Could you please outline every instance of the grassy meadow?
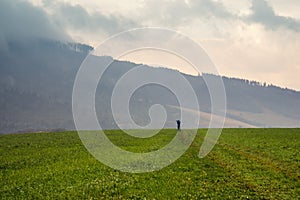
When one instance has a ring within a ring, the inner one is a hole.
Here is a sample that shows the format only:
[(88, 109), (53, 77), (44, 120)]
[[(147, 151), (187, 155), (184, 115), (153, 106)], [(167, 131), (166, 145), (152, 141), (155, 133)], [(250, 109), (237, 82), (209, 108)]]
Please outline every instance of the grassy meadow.
[[(92, 157), (82, 144), (76, 132), (39, 133), (0, 135), (0, 199), (300, 199), (300, 129), (224, 129), (217, 144), (207, 157), (202, 159), (198, 157), (199, 150), (206, 132), (206, 129), (200, 129), (193, 143), (185, 154), (175, 162), (162, 170), (150, 173), (134, 174), (117, 171), (106, 166)], [(158, 134), (148, 139), (134, 138), (124, 134), (120, 131), (105, 131), (111, 141), (121, 148), (135, 152), (144, 152), (156, 150), (167, 144), (175, 135), (177, 130), (163, 130)]]

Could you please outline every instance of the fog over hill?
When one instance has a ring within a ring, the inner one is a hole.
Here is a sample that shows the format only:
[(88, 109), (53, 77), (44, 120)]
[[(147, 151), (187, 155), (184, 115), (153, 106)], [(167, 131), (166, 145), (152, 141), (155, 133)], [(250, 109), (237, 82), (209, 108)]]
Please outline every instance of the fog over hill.
[[(24, 42), (19, 42), (12, 40), (7, 43), (6, 50), (0, 50), (0, 133), (11, 133), (21, 131), (31, 131), (57, 129), (75, 129), (72, 114), (72, 90), (76, 74), (83, 60), (92, 48), (86, 45), (71, 43), (63, 43), (47, 40), (35, 40)], [(227, 98), (227, 116), (225, 127), (300, 127), (300, 92), (271, 85), (235, 78), (222, 77), (225, 87)], [(131, 114), (134, 121), (141, 126), (148, 124), (150, 119), (148, 113), (149, 108), (156, 103), (164, 106), (168, 115), (165, 127), (175, 127), (175, 120), (179, 117), (179, 104), (174, 94), (165, 88), (154, 85), (148, 85), (135, 92), (130, 101)], [(139, 65), (134, 63), (114, 60), (110, 57), (97, 57), (99, 68), (104, 67), (107, 63), (112, 62), (106, 73), (105, 77), (99, 83), (96, 94), (96, 109), (99, 122), (104, 129), (113, 129), (118, 128), (112, 117), (110, 99), (113, 88), (121, 76), (125, 73)], [(194, 76), (183, 74), (193, 87), (199, 101), (200, 111), (191, 110), (190, 112), (198, 112), (201, 116), (199, 127), (207, 127), (210, 119), (210, 96), (206, 85), (203, 76), (213, 79), (218, 76), (207, 74), (201, 76)], [(144, 65), (143, 67), (154, 73), (163, 74), (166, 79), (172, 78), (172, 74), (178, 72), (170, 69), (162, 68), (156, 68)]]

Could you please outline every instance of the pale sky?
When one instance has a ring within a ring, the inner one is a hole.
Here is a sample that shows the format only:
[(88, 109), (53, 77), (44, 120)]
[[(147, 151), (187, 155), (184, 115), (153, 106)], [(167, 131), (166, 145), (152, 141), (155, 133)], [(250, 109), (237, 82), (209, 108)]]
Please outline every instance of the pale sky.
[[(120, 1), (112, 0), (25, 0), (4, 0), (4, 6), (10, 6), (11, 11), (1, 15), (0, 7), (0, 24), (4, 23), (3, 17), (8, 18), (15, 13), (30, 20), (30, 15), (36, 18), (39, 14), (43, 16), (43, 26), (49, 25), (47, 33), (40, 30), (26, 31), (26, 34), (44, 35), (45, 37), (62, 38), (67, 38), (96, 47), (107, 38), (122, 31), (134, 28), (149, 27), (161, 27), (175, 30), (189, 37), (204, 47), (206, 51), (216, 65), (220, 74), (225, 76), (242, 78), (275, 84), (284, 87), (300, 90), (300, 83), (299, 79), (300, 73), (300, 0), (242, 0), (238, 1), (226, 0), (199, 0), (195, 1), (189, 0), (124, 0)], [(5, 39), (5, 35), (19, 29), (5, 25), (6, 32), (0, 33), (0, 45)], [(143, 58), (140, 51), (136, 56), (128, 56), (127, 59)], [(34, 11), (35, 15), (28, 13), (32, 10)], [(35, 5), (32, 8), (29, 4)], [(24, 11), (24, 15), (19, 13)], [(150, 52), (145, 50), (145, 54)]]

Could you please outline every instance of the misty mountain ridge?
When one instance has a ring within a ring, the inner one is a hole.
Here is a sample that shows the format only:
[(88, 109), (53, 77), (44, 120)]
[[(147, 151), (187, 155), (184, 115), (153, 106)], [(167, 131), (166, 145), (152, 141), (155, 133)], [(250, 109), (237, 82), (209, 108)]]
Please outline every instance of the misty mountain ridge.
[[(77, 71), (85, 58), (93, 48), (85, 44), (68, 43), (46, 40), (35, 40), (28, 42), (20, 42), (12, 40), (7, 42), (5, 49), (1, 49), (0, 58), (1, 65), (0, 70), (0, 133), (11, 133), (21, 131), (31, 131), (57, 129), (75, 129), (72, 113), (72, 90)], [(227, 98), (227, 114), (225, 127), (300, 127), (300, 92), (293, 90), (242, 79), (222, 77), (225, 87)], [(167, 120), (165, 124), (165, 128), (175, 127), (175, 121), (178, 117), (180, 107), (175, 95), (165, 88), (154, 85), (148, 85), (134, 93), (129, 105), (133, 120), (142, 127), (150, 121), (148, 111), (152, 104), (160, 104), (165, 107), (167, 114)], [(99, 83), (96, 94), (96, 109), (99, 122), (104, 129), (114, 129), (118, 128), (111, 113), (110, 96), (115, 85), (123, 74), (140, 65), (131, 62), (114, 60), (110, 57), (95, 57), (99, 63), (99, 67), (103, 67), (108, 63), (112, 62), (110, 66), (105, 72), (105, 76)], [(211, 102), (209, 93), (203, 77), (217, 78), (219, 76), (203, 73), (202, 76), (195, 76), (182, 74), (189, 82), (193, 88), (199, 101), (200, 110), (190, 112), (199, 112), (201, 117), (199, 127), (207, 127), (211, 116), (210, 111)], [(164, 68), (159, 68), (143, 65), (148, 70), (154, 73), (162, 74), (167, 79), (171, 77), (175, 70)]]

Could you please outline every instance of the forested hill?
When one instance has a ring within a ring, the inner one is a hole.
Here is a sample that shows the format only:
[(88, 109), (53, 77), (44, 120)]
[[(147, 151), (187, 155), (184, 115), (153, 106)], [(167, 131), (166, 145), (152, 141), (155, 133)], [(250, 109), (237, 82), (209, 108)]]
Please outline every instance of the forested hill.
[[(9, 133), (21, 131), (31, 131), (61, 129), (74, 129), (72, 110), (72, 92), (75, 76), (83, 60), (93, 48), (83, 44), (65, 43), (43, 40), (37, 40), (24, 42), (9, 41), (6, 48), (0, 50), (0, 133)], [(300, 92), (258, 82), (234, 78), (223, 77), (227, 98), (227, 114), (226, 127), (300, 127)], [(158, 103), (165, 106), (168, 116), (165, 127), (174, 127), (174, 121), (178, 116), (178, 103), (175, 96), (166, 89), (156, 86), (148, 86), (136, 93), (132, 98), (133, 108), (132, 112), (133, 118), (138, 124), (143, 125), (149, 122), (148, 110), (151, 105)], [(113, 61), (106, 73), (105, 77), (99, 85), (96, 95), (96, 108), (99, 121), (104, 129), (117, 129), (112, 117), (110, 107), (110, 96), (115, 83), (124, 73), (138, 65), (134, 63), (114, 60), (110, 57), (98, 57), (99, 67), (103, 67), (107, 62)], [(199, 127), (207, 127), (210, 116), (210, 97), (206, 85), (202, 76), (217, 77), (206, 73), (201, 76), (184, 75), (191, 84), (198, 97), (202, 116)], [(156, 73), (163, 74), (168, 80), (175, 71), (170, 69), (142, 66)]]

